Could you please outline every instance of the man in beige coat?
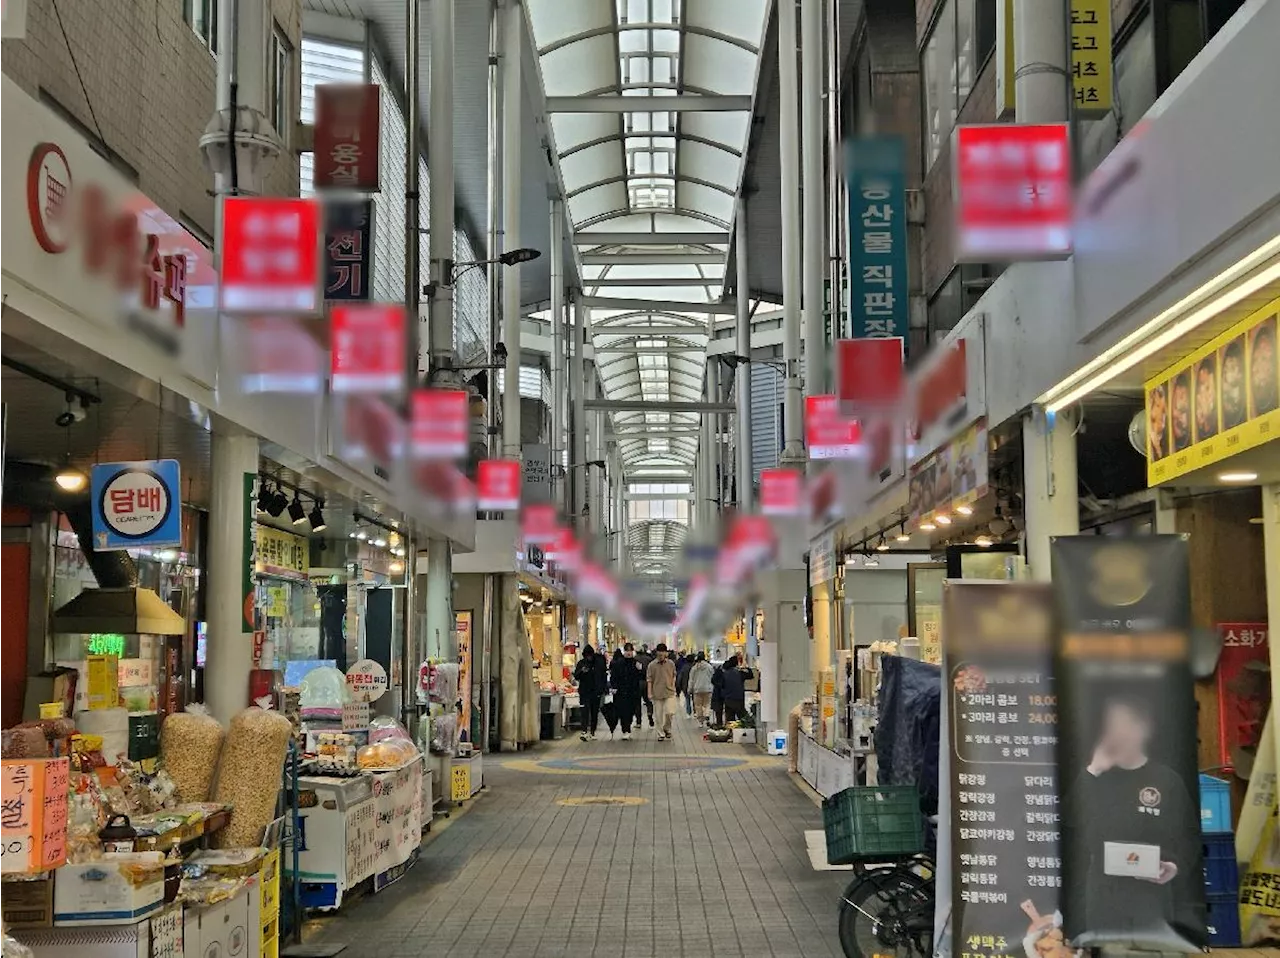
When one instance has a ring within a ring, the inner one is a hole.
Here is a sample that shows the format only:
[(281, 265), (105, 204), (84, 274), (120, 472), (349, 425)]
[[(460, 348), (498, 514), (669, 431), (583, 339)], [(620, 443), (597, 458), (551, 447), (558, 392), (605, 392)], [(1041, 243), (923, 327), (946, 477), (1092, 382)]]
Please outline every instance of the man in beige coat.
[(674, 662), (670, 660), (666, 645), (661, 643), (655, 649), (656, 657), (648, 666), (646, 676), (648, 693), (654, 708), (654, 721), (658, 728), (658, 741), (669, 740), (672, 736), (672, 723), (677, 703), (676, 690), (676, 670)]

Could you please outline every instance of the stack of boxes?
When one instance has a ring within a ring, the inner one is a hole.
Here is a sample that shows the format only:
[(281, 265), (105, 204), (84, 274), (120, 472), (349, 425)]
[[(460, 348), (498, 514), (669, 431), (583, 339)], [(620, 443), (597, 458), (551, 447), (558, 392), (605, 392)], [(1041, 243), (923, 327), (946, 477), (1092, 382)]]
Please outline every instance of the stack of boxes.
[(1206, 775), (1200, 775), (1200, 792), (1202, 836), (1204, 852), (1205, 886), (1211, 944), (1216, 947), (1239, 947), (1241, 935), (1238, 902), (1239, 871), (1236, 859), (1235, 838), (1232, 829), (1230, 786), (1228, 782)]

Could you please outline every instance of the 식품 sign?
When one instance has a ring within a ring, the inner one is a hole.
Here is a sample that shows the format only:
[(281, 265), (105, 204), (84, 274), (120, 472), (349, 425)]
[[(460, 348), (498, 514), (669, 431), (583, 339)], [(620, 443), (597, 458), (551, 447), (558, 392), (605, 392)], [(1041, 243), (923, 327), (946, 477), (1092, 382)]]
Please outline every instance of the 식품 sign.
[(181, 545), (180, 470), (177, 459), (106, 463), (94, 465), (91, 477), (92, 524), (95, 551), (107, 551), (138, 547), (168, 547)]

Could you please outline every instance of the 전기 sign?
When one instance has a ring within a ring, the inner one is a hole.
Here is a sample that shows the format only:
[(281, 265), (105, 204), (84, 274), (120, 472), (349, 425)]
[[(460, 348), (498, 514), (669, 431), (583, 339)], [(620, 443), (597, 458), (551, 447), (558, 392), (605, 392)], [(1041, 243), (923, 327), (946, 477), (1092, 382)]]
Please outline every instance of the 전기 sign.
[(176, 459), (105, 463), (93, 466), (91, 479), (92, 520), (95, 551), (109, 551), (143, 546), (155, 548), (181, 546), (180, 466)]

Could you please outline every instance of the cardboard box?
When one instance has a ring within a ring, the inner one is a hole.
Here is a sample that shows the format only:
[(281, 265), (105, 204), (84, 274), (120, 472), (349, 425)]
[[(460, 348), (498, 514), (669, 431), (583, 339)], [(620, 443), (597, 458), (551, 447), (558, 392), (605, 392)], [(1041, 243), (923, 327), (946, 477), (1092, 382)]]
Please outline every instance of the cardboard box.
[(54, 882), (52, 876), (41, 879), (13, 881), (5, 881), (0, 888), (0, 910), (5, 925), (10, 928), (46, 928), (52, 926), (53, 914), (53, 894)]
[(86, 658), (87, 709), (117, 708), (119, 697), (119, 678), (118, 657), (109, 655), (91, 655)]
[(158, 852), (106, 854), (101, 862), (63, 865), (55, 874), (54, 893), (54, 925), (61, 926), (133, 923), (162, 907), (164, 894), (164, 855)]
[(205, 958), (209, 956), (244, 956), (252, 953), (252, 949), (260, 944), (261, 928), (249, 924), (249, 892), (257, 890), (250, 885), (233, 898), (208, 907), (189, 907), (185, 910), (183, 938), (185, 958)]

